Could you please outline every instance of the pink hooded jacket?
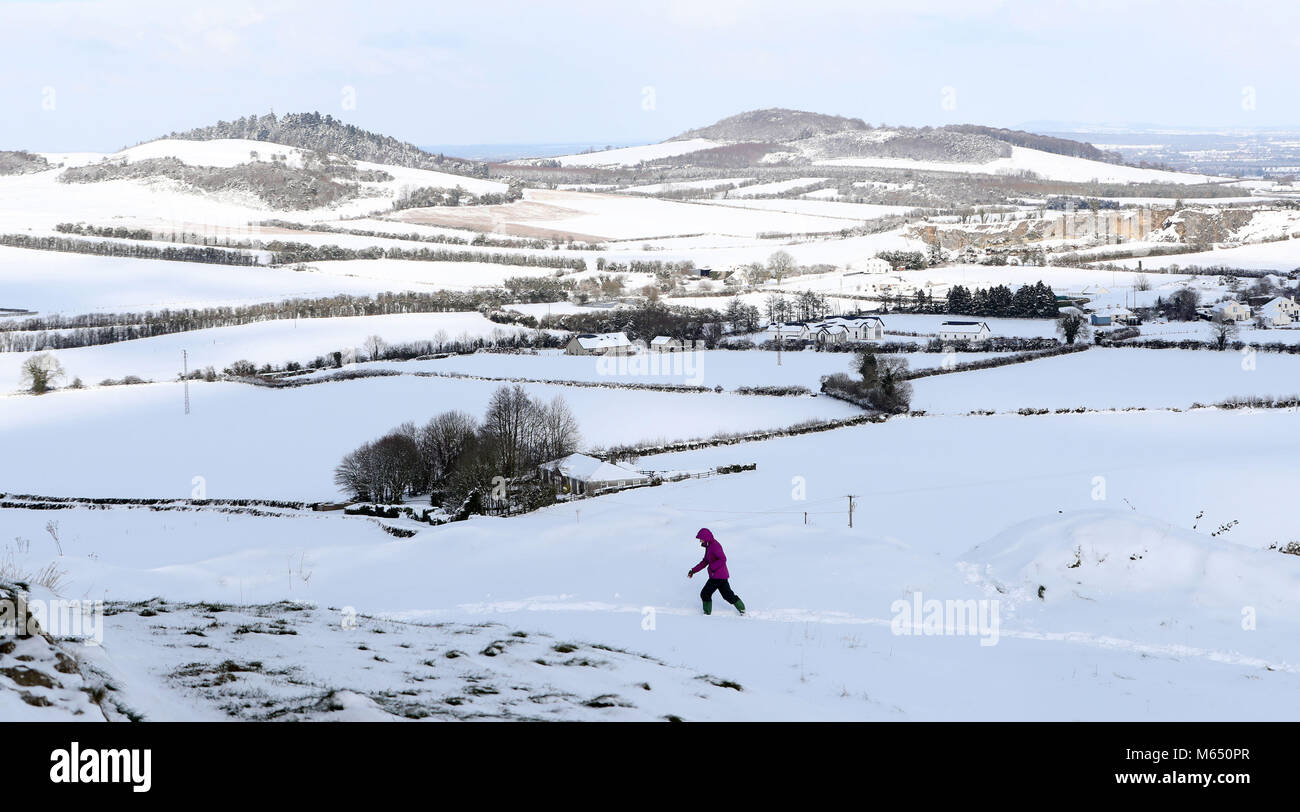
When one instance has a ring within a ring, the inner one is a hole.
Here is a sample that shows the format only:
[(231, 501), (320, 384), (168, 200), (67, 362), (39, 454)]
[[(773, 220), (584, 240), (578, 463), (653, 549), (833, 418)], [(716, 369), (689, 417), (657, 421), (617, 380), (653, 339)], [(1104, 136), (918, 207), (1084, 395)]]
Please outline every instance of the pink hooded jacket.
[(713, 536), (710, 530), (703, 527), (697, 534), (696, 538), (702, 541), (705, 548), (705, 553), (702, 561), (689, 571), (694, 574), (707, 566), (709, 577), (717, 579), (729, 579), (729, 572), (726, 565), (726, 557), (721, 545)]

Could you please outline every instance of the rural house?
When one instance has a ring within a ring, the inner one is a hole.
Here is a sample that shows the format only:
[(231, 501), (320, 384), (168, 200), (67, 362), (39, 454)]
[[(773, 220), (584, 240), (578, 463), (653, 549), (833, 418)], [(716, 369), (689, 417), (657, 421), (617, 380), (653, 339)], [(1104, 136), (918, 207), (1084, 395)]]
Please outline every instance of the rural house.
[(682, 341), (679, 339), (666, 336), (657, 336), (650, 341), (649, 350), (657, 352), (681, 352), (684, 348)]
[(973, 343), (985, 341), (990, 338), (991, 332), (986, 322), (972, 321), (946, 321), (941, 324), (938, 334), (939, 339), (943, 341), (964, 341)]
[(844, 344), (849, 342), (849, 333), (848, 328), (841, 324), (837, 323), (821, 323), (812, 334), (815, 341), (819, 344)]
[(854, 268), (857, 272), (872, 274), (882, 274), (889, 273), (892, 269), (890, 263), (886, 260), (876, 257), (872, 257), (854, 264)]
[(779, 340), (785, 342), (796, 342), (811, 339), (813, 331), (805, 324), (796, 322), (790, 323), (775, 322), (768, 325), (766, 331), (770, 340)]
[(1290, 298), (1282, 297), (1275, 297), (1259, 307), (1255, 312), (1263, 326), (1274, 327), (1288, 326), (1300, 319), (1300, 305)]
[(1264, 327), (1282, 327), (1291, 325), (1296, 319), (1296, 314), (1292, 308), (1287, 306), (1288, 303), (1295, 305), (1290, 299), (1277, 297), (1260, 306), (1255, 312), (1258, 322)]
[(1248, 321), (1251, 317), (1251, 307), (1234, 300), (1230, 300), (1214, 305), (1210, 310), (1213, 318), (1237, 322)]
[(587, 494), (613, 488), (621, 488), (647, 484), (651, 481), (649, 476), (624, 465), (608, 463), (589, 455), (575, 453), (566, 457), (546, 462), (538, 466), (543, 481), (553, 484), (564, 493)]
[(624, 332), (596, 334), (586, 333), (575, 335), (566, 345), (565, 354), (570, 355), (621, 355), (633, 352), (633, 346)]

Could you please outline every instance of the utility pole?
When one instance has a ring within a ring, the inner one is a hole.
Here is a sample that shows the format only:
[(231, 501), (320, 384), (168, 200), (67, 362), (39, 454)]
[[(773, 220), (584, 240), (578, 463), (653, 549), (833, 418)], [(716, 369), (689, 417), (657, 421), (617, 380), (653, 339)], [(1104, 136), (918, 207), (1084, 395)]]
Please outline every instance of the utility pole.
[(854, 500), (857, 496), (851, 494), (847, 496), (849, 501), (848, 518), (848, 524), (849, 528), (853, 528)]
[(184, 413), (188, 416), (190, 413), (189, 379), (188, 376), (188, 362), (187, 351), (183, 349), (183, 377), (184, 399)]

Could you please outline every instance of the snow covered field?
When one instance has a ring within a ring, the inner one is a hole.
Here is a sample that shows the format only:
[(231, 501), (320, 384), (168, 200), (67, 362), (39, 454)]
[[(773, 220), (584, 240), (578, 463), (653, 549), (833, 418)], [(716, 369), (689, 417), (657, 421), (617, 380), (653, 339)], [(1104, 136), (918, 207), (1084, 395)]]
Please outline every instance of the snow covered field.
[(913, 408), (933, 413), (964, 414), (973, 410), (1013, 411), (1020, 408), (1074, 408), (1115, 409), (1129, 407), (1162, 408), (1187, 408), (1196, 403), (1211, 405), (1236, 396), (1300, 396), (1300, 355), (1261, 353), (1246, 355), (1233, 351), (1150, 350), (1094, 347), (1088, 351), (997, 368), (914, 380)]
[(1300, 239), (1288, 239), (1277, 241), (1245, 245), (1222, 249), (1165, 256), (1117, 260), (1110, 264), (1128, 268), (1135, 268), (1140, 260), (1145, 267), (1221, 266), (1251, 270), (1272, 270), (1284, 275), (1300, 267)]
[[(849, 352), (784, 351), (778, 366), (775, 352), (756, 350), (721, 350), (633, 356), (619, 360), (565, 355), (560, 350), (542, 350), (537, 356), (485, 352), (426, 361), (362, 363), (359, 368), (386, 368), (405, 372), (424, 371), (490, 376), (574, 381), (665, 384), (717, 387), (730, 391), (743, 386), (804, 386), (817, 393), (821, 376), (849, 372), (855, 356)], [(948, 356), (943, 353), (898, 353), (890, 356), (907, 360), (912, 370), (942, 366)], [(970, 361), (989, 357), (993, 353), (961, 353), (959, 360)]]
[[(685, 139), (656, 144), (619, 148), (575, 155), (560, 156), (550, 160), (557, 160), (562, 166), (587, 167), (616, 166), (632, 166), (642, 162), (671, 157), (720, 146), (721, 144), (704, 139)], [(527, 163), (529, 159), (525, 159), (520, 163)]]
[[(430, 313), (358, 317), (271, 320), (236, 326), (204, 329), (110, 344), (53, 351), (71, 380), (78, 376), (89, 386), (105, 379), (132, 375), (155, 381), (177, 380), (182, 368), (182, 351), (188, 351), (190, 370), (212, 366), (218, 373), (235, 361), (248, 360), (259, 366), (266, 364), (279, 365), (292, 360), (305, 364), (322, 355), (341, 350), (349, 361), (359, 354), (368, 337), (376, 334), (389, 344), (419, 341), (454, 341), (459, 339), (488, 338), (524, 332), (524, 328), (494, 323), (477, 313)], [(0, 353), (0, 393), (18, 389), (21, 363), (33, 353)]]
[[(0, 396), (0, 417), (6, 454), (26, 462), (19, 468), (7, 466), (0, 473), (0, 491), (69, 495), (189, 496), (193, 476), (205, 477), (209, 497), (332, 500), (340, 495), (332, 482), (333, 470), (345, 453), (408, 420), (422, 424), (443, 411), (459, 409), (481, 417), (498, 382), (427, 377), (399, 376), (325, 383), (281, 390), (224, 382), (190, 384), (192, 414), (184, 415), (180, 383), (159, 383), (49, 393), (34, 409), (33, 395)], [(852, 417), (861, 411), (833, 398), (690, 394), (526, 384), (527, 391), (548, 401), (562, 395), (578, 419), (584, 447), (701, 438), (720, 433), (779, 428), (808, 420)], [(65, 455), (44, 453), (50, 448), (77, 449), (73, 468)]]
[(828, 180), (827, 178), (807, 177), (753, 185), (732, 191), (728, 194), (728, 198), (745, 198), (766, 195), (780, 194), (786, 192), (819, 184)]
[[(233, 604), (308, 601), (309, 612), (158, 605), (107, 618), (104, 648), (88, 656), (113, 670), (122, 700), (152, 718), (213, 718), (263, 689), (275, 701), (333, 698), (303, 711), (304, 718), (389, 718), (422, 706), (430, 715), (496, 713), (513, 694), (502, 685), (554, 686), (581, 698), (613, 693), (629, 707), (575, 708), (566, 718), (640, 718), (671, 713), (688, 719), (1294, 719), (1299, 676), (1293, 661), (1300, 559), (1263, 548), (1293, 536), (1294, 524), (1278, 509), (1297, 488), (1295, 414), (1200, 413), (916, 419), (646, 459), (651, 468), (685, 468), (754, 460), (757, 471), (627, 492), (510, 519), (477, 518), (393, 540), (367, 519), (328, 515), (265, 518), (123, 509), (58, 511), (68, 593), (117, 600), (218, 601)], [(699, 553), (691, 535), (708, 525), (727, 547), (734, 585), (751, 610), (743, 620), (722, 605), (710, 619), (698, 615), (697, 582), (681, 577)], [(913, 634), (902, 610), (917, 601), (997, 601), (998, 624), (956, 634)], [(48, 511), (7, 510), (0, 514), (6, 534), (33, 540), (23, 567), (49, 560)], [(176, 670), (182, 661), (216, 664), (262, 661), (270, 674), (238, 672), (222, 692)], [(411, 682), (409, 704), (383, 694), (414, 674), (443, 683)], [(605, 663), (582, 670), (545, 671), (571, 656)], [(859, 494), (853, 529), (847, 528), (845, 492)], [(273, 673), (289, 664), (298, 667), (296, 689)], [(362, 615), (357, 630), (342, 628), (343, 606)], [(1243, 605), (1258, 616), (1258, 628), (1242, 629)], [(661, 663), (635, 664), (620, 651), (643, 653)], [(1234, 519), (1232, 530), (1212, 540), (1207, 531)], [(736, 687), (695, 681), (704, 673)], [(792, 477), (804, 477), (805, 492), (792, 490)], [(185, 656), (193, 642), (214, 647)], [(300, 446), (285, 455), (307, 463)], [(497, 692), (465, 693), (475, 683)]]
[(711, 204), (741, 208), (812, 215), (823, 217), (839, 218), (854, 221), (866, 221), (890, 215), (903, 215), (915, 210), (909, 207), (801, 199), (728, 199), (705, 201)]
[(983, 174), (1014, 174), (1028, 171), (1046, 179), (1075, 182), (1161, 183), (1197, 184), (1223, 180), (1212, 176), (1125, 166), (1058, 154), (1012, 145), (1012, 156), (983, 163), (961, 163), (877, 157), (849, 157), (820, 160), (816, 164), (830, 166), (856, 166)]
[(668, 192), (690, 190), (706, 190), (731, 186), (735, 186), (753, 179), (749, 177), (710, 179), (691, 181), (679, 181), (639, 185), (625, 187), (618, 190), (625, 193), (653, 195)]
[(299, 272), (287, 267), (244, 267), (158, 260), (140, 260), (0, 247), (0, 307), (22, 308), (43, 313), (133, 312), (185, 307), (207, 307), (276, 302), (293, 298), (315, 298), (343, 294), (369, 296), (379, 292), (440, 289), (461, 290), (496, 285), (506, 277), (549, 275), (554, 270), (486, 263), (428, 262), (397, 260), (355, 260), (313, 263), (311, 271)]

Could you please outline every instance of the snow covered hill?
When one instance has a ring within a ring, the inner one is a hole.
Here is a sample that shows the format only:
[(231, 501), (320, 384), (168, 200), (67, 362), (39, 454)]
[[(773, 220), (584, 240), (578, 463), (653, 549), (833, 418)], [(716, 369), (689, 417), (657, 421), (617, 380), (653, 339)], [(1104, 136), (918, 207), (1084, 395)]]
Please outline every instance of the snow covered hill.
[[(484, 717), (755, 719), (1293, 719), (1300, 670), (1293, 660), (1300, 558), (1267, 548), (1295, 530), (1284, 513), (1265, 509), (1295, 490), (1293, 414), (1204, 413), (1177, 417), (1201, 442), (1192, 454), (1165, 415), (1088, 416), (914, 419), (645, 459), (648, 467), (690, 469), (743, 459), (758, 463), (755, 471), (586, 499), (510, 519), (481, 517), (392, 538), (370, 518), (287, 510), (270, 515), (122, 506), (36, 510), (0, 508), (7, 535), (31, 541), (24, 553), (10, 547), (12, 565), (28, 571), (54, 559), (69, 593), (112, 600), (102, 651), (77, 654), (113, 676), (121, 702), (151, 718), (289, 718)], [(700, 555), (693, 534), (709, 526), (726, 547), (733, 585), (750, 609), (743, 619), (721, 605), (710, 618), (699, 615), (698, 583), (683, 576)], [(950, 601), (972, 605), (997, 625), (953, 626), (943, 620)], [(56, 520), (64, 556), (55, 557), (45, 524)], [(852, 529), (847, 526), (847, 492), (859, 495)], [(359, 625), (345, 627), (350, 606)]]

